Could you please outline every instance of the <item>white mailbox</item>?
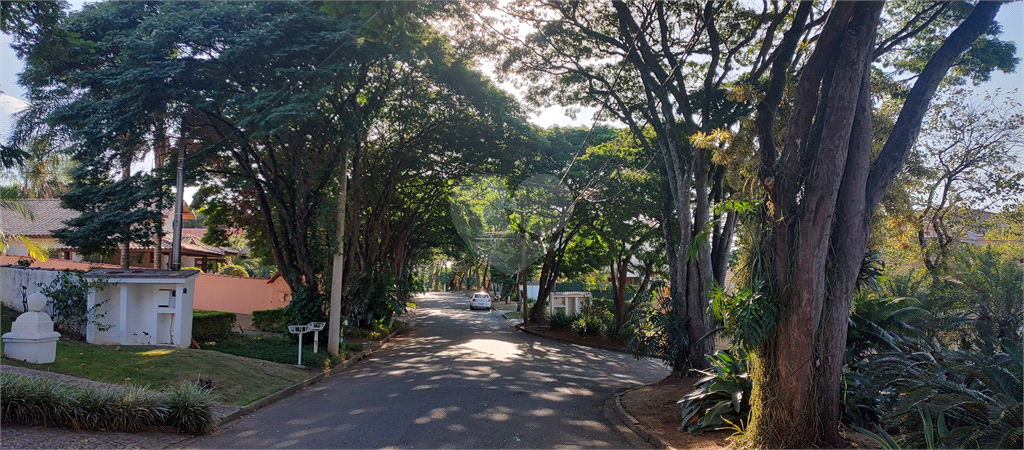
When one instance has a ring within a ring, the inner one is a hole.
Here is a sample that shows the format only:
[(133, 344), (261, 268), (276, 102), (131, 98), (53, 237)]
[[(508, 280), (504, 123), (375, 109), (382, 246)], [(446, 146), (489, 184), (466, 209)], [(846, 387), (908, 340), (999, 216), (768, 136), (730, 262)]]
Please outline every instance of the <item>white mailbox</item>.
[(85, 274), (85, 278), (105, 280), (105, 287), (89, 289), (88, 306), (92, 311), (95, 306), (96, 315), (87, 328), (87, 342), (97, 344), (142, 345), (164, 345), (182, 348), (190, 347), (191, 340), (195, 278), (199, 272), (193, 270), (181, 271), (146, 269), (93, 269)]

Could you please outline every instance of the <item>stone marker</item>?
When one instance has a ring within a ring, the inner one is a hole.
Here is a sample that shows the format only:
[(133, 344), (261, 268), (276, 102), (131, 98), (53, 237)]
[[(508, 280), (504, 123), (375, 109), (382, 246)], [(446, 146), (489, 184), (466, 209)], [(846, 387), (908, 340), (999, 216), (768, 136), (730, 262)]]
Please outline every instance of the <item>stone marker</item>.
[(4, 346), (4, 356), (37, 364), (51, 363), (55, 361), (56, 343), (61, 334), (54, 331), (54, 324), (50, 317), (41, 311), (46, 306), (47, 300), (46, 296), (38, 292), (28, 296), (27, 301), (29, 311), (20, 315), (12, 325), (12, 331), (2, 335)]

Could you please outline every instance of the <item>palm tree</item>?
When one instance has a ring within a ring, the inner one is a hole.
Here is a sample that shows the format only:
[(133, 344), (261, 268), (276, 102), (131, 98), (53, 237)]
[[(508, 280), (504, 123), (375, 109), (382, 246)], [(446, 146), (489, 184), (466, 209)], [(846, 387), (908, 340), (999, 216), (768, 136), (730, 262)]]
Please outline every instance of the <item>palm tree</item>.
[(56, 198), (67, 191), (69, 183), (69, 170), (72, 162), (53, 145), (53, 135), (49, 133), (33, 137), (25, 147), (25, 157), (22, 163), (21, 174), (24, 180), (21, 187), (23, 194), (29, 198), (36, 198), (49, 199)]
[[(0, 255), (6, 255), (11, 243), (15, 241), (20, 241), (27, 249), (30, 257), (40, 261), (45, 261), (48, 256), (48, 252), (38, 243), (24, 236), (6, 232), (0, 227)], [(30, 220), (34, 220), (32, 213), (22, 202), (11, 199), (0, 199), (0, 214), (4, 211), (8, 211), (16, 213)], [(2, 226), (2, 221), (0, 221), (0, 226)]]

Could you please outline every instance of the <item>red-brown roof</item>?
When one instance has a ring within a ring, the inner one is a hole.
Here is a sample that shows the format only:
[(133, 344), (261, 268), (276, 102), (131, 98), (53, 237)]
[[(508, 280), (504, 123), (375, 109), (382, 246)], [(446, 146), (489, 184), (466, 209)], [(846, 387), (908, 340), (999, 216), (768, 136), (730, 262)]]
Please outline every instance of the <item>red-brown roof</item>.
[[(214, 246), (203, 243), (197, 237), (189, 235), (182, 235), (182, 254), (189, 256), (212, 256), (216, 257), (231, 256), (238, 255), (237, 251), (231, 248)], [(172, 237), (166, 236), (162, 238), (161, 246), (162, 250), (167, 250), (172, 249)], [(132, 249), (137, 250), (152, 249), (152, 245), (144, 245), (134, 243), (130, 244)]]

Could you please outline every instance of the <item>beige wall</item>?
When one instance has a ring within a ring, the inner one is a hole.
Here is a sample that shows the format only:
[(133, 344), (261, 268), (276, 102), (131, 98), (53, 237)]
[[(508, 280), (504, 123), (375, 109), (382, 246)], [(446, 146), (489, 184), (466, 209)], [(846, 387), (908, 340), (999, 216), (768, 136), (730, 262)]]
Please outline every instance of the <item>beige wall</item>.
[[(195, 291), (193, 299), (195, 309), (221, 311), (250, 314), (255, 310), (273, 309), (286, 306), (290, 300), (290, 290), (282, 276), (277, 278), (270, 284), (268, 279), (238, 277), (208, 274), (200, 274), (195, 280)], [(44, 262), (33, 262), (32, 267), (64, 270), (69, 269), (86, 271), (94, 267), (118, 268), (112, 265), (83, 263), (56, 259), (50, 259)], [(19, 256), (0, 256), (0, 265), (7, 264), (16, 265)]]
[(290, 290), (282, 277), (276, 278), (272, 284), (266, 279), (247, 278), (222, 275), (202, 274), (196, 280), (195, 287), (194, 308), (201, 310), (211, 310), (250, 314), (255, 310), (261, 310), (277, 308), (286, 306), (290, 300)]

